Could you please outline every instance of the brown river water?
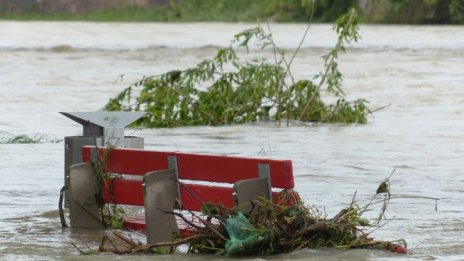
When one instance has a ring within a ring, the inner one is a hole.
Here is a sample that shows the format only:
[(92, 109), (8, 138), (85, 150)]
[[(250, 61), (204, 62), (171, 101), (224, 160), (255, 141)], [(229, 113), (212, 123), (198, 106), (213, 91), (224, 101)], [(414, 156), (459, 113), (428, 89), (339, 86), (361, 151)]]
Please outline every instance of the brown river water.
[[(361, 25), (362, 40), (352, 46), (340, 61), (348, 99), (366, 98), (372, 108), (388, 106), (370, 116), (367, 125), (293, 124), (279, 127), (272, 123), (235, 126), (127, 130), (127, 134), (144, 137), (148, 149), (211, 153), (292, 159), (297, 189), (306, 203), (317, 207), (332, 216), (350, 203), (355, 192), (360, 205), (367, 203), (381, 182), (395, 170), (391, 180), (391, 193), (399, 198), (391, 201), (385, 217), (392, 220), (372, 233), (373, 238), (388, 240), (406, 239), (411, 254), (401, 256), (380, 251), (356, 250), (305, 250), (279, 256), (252, 258), (259, 260), (464, 260), (464, 27), (444, 26), (383, 26)], [(95, 111), (101, 109), (108, 100), (129, 84), (145, 75), (158, 74), (175, 68), (187, 68), (214, 54), (218, 48), (228, 46), (233, 35), (241, 30), (255, 26), (248, 24), (195, 23), (187, 24), (119, 23), (3, 22), (0, 27), (0, 131), (18, 135), (45, 135), (49, 141), (82, 133), (80, 126), (59, 114), (60, 111)], [(59, 190), (63, 184), (64, 142), (45, 142), (37, 144), (0, 144), (0, 260), (185, 260), (185, 255), (163, 256), (80, 256), (72, 243), (84, 248), (84, 242), (92, 247), (98, 245), (102, 234), (61, 228), (57, 210)], [(330, 25), (312, 25), (309, 36), (294, 63), (293, 72), (297, 78), (312, 77), (323, 69), (321, 57), (334, 43), (335, 37)], [(279, 46), (293, 50), (301, 38), (306, 26), (294, 24), (270, 24)], [(217, 259), (217, 257), (189, 256), (191, 260)], [(380, 210), (375, 207), (366, 217), (375, 218)], [(435, 202), (420, 197), (440, 198), (436, 207)], [(263, 52), (266, 57), (274, 58), (271, 50)]]

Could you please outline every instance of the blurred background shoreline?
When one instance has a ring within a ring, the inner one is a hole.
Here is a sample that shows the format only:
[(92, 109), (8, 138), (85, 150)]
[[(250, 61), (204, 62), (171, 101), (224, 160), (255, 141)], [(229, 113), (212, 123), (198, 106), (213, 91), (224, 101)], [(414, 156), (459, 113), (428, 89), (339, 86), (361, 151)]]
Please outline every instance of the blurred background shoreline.
[(206, 22), (210, 21), (221, 22), (257, 22), (261, 21), (282, 22), (307, 22), (314, 7), (314, 14), (313, 21), (323, 23), (332, 22), (350, 7), (355, 7), (360, 15), (360, 22), (365, 23), (398, 24), (464, 24), (464, 0), (348, 0), (344, 1), (328, 0), (323, 1), (301, 0), (226, 0), (222, 1), (208, 0), (52, 0), (5, 0), (0, 2), (0, 20), (50, 20), (59, 21), (63, 20), (96, 21), (175, 22)]

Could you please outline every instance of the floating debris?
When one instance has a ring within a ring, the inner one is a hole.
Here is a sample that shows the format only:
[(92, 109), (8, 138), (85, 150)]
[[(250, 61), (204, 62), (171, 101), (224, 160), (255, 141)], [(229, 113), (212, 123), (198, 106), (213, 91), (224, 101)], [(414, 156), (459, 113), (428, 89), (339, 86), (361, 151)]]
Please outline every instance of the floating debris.
[[(389, 241), (381, 241), (370, 238), (368, 228), (378, 228), (378, 219), (373, 226), (362, 215), (369, 206), (359, 207), (353, 199), (352, 203), (332, 218), (328, 218), (313, 207), (307, 206), (298, 197), (292, 205), (276, 204), (271, 201), (260, 198), (252, 202), (252, 208), (246, 212), (240, 212), (238, 208), (228, 209), (220, 205), (204, 204), (201, 216), (195, 215), (199, 222), (186, 223), (192, 229), (192, 236), (185, 238), (173, 237), (172, 242), (165, 242), (152, 245), (144, 245), (122, 232), (113, 232), (106, 235), (101, 244), (100, 251), (121, 254), (152, 253), (175, 253), (176, 245), (188, 245), (187, 254), (209, 254), (231, 256), (250, 256), (271, 255), (291, 252), (306, 248), (371, 249), (384, 250), (403, 254), (407, 253), (407, 246), (405, 240)], [(200, 226), (194, 224), (205, 224)], [(175, 215), (182, 215), (180, 212)]]

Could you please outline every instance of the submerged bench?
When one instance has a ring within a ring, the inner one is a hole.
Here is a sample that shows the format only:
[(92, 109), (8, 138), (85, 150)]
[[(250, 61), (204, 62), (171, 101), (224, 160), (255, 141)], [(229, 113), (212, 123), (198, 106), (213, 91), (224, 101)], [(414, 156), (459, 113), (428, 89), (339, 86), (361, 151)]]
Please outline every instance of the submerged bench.
[[(204, 203), (218, 204), (228, 208), (261, 197), (272, 199), (276, 203), (282, 204), (281, 190), (287, 190), (291, 192), (294, 187), (294, 180), (291, 160), (284, 160), (213, 155), (205, 155), (189, 153), (114, 148), (108, 151), (103, 148), (98, 148), (99, 158), (105, 158), (104, 167), (108, 173), (125, 174), (120, 177), (113, 179), (105, 180), (100, 188), (94, 184), (99, 184), (93, 168), (89, 162), (97, 160), (97, 148), (90, 146), (83, 146), (82, 151), (83, 163), (71, 166), (70, 177), (70, 206), (71, 226), (93, 228), (101, 226), (98, 204), (95, 199), (95, 194), (101, 191), (103, 195), (104, 203), (137, 206), (143, 206), (145, 210), (145, 217), (127, 217), (123, 225), (129, 229), (146, 231), (148, 243), (160, 242), (172, 237), (172, 233), (178, 232), (181, 237), (191, 235), (190, 231), (176, 220), (174, 215), (165, 213), (175, 208), (191, 211), (200, 211)], [(104, 157), (105, 152), (110, 154)]]

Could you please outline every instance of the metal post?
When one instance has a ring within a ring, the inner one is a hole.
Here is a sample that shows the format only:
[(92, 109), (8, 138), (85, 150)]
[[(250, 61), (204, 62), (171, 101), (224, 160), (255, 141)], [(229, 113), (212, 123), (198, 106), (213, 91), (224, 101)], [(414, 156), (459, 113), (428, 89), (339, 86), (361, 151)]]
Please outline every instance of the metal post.
[[(138, 148), (143, 149), (144, 145), (143, 138), (128, 136), (124, 136), (124, 128), (145, 114), (144, 112), (59, 112), (63, 115), (82, 125), (82, 136), (71, 136), (65, 137), (65, 155), (64, 178), (65, 187), (69, 187), (69, 182), (70, 166), (77, 164), (82, 163), (81, 147), (88, 145), (105, 146), (110, 145), (116, 147)], [(65, 191), (65, 207), (69, 207), (68, 191)]]

